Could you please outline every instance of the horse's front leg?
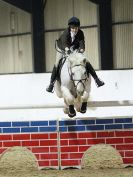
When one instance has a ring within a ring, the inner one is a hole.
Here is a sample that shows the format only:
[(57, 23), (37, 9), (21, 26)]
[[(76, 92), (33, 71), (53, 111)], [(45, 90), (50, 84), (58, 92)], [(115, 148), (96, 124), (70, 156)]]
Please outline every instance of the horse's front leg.
[(61, 88), (62, 90), (64, 101), (66, 105), (67, 106), (65, 110), (68, 109), (68, 115), (69, 117), (73, 117), (76, 116), (76, 112), (74, 108), (74, 97), (69, 90), (70, 89), (65, 88), (67, 87), (63, 87)]
[(89, 93), (88, 93), (85, 91), (82, 97), (82, 103), (80, 111), (82, 113), (86, 113), (87, 109), (87, 102), (89, 97)]

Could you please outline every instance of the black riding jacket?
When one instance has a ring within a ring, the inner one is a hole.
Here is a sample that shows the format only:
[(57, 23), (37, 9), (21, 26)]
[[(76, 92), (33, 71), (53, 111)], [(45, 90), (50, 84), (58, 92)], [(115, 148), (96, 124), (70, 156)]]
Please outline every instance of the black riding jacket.
[(84, 49), (85, 51), (85, 44), (84, 35), (83, 31), (79, 29), (77, 33), (73, 42), (72, 41), (70, 32), (70, 28), (67, 28), (62, 34), (57, 41), (57, 46), (58, 44), (59, 49), (64, 50), (65, 50), (66, 47), (70, 48), (72, 45), (74, 50), (77, 49)]

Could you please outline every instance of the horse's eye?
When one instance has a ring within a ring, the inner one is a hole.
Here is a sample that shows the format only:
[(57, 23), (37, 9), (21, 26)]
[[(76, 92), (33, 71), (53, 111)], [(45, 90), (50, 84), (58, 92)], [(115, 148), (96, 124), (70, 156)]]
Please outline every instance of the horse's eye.
[(72, 76), (74, 76), (74, 73), (72, 71)]

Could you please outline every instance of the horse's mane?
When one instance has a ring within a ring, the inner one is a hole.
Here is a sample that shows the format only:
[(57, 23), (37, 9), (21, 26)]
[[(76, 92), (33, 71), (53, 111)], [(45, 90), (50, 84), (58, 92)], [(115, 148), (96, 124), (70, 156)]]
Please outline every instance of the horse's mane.
[(86, 56), (82, 53), (80, 53), (76, 51), (75, 51), (71, 54), (70, 54), (68, 58), (71, 64), (72, 65), (76, 65), (81, 64), (81, 65), (85, 64), (86, 60)]

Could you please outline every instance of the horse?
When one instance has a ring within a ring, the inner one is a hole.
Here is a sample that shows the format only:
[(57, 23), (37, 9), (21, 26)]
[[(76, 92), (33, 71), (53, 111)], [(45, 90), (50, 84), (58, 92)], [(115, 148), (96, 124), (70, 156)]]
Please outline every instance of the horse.
[(76, 110), (77, 112), (86, 113), (87, 109), (87, 101), (89, 97), (91, 89), (91, 78), (88, 74), (86, 70), (86, 64), (87, 60), (84, 54), (74, 51), (73, 53), (69, 55), (64, 57), (63, 60), (64, 63), (60, 72), (60, 79), (56, 80), (55, 85), (55, 90), (56, 94), (59, 98), (63, 98), (64, 100), (65, 105), (64, 112), (66, 114), (71, 118), (75, 116), (76, 116)]

